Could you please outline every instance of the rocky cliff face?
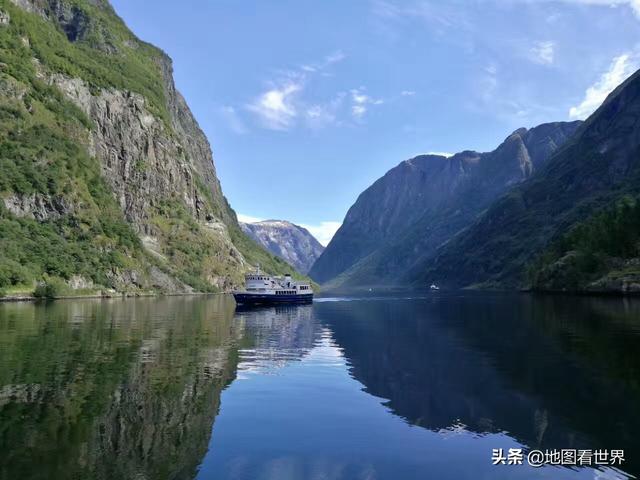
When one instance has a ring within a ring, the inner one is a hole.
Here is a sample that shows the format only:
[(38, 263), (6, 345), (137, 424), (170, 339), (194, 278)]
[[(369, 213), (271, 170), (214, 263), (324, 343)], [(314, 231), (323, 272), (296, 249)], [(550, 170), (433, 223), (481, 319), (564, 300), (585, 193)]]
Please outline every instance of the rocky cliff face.
[(396, 282), (418, 257), (429, 253), (456, 232), (465, 227), (498, 196), (509, 188), (524, 181), (545, 164), (550, 155), (566, 142), (578, 126), (580, 122), (544, 124), (530, 130), (520, 129), (514, 132), (494, 152), (484, 153), (464, 151), (449, 158), (431, 155), (419, 156), (401, 163), (363, 192), (349, 211), (342, 226), (310, 272), (311, 277), (320, 282), (332, 281), (331, 286), (384, 284)]
[[(106, 260), (97, 270), (89, 265), (91, 254), (67, 273), (48, 269), (40, 257), (52, 254), (44, 246), (19, 281), (4, 280), (14, 284), (48, 276), (67, 278), (74, 273), (90, 274), (98, 285), (114, 289), (224, 290), (238, 284), (249, 265), (260, 261), (266, 270), (286, 269), (285, 264), (266, 253), (242, 234), (235, 215), (224, 198), (215, 170), (210, 145), (173, 82), (171, 60), (161, 51), (135, 38), (105, 0), (4, 0), (0, 7), (6, 21), (0, 31), (3, 68), (0, 74), (0, 95), (6, 118), (11, 121), (3, 138), (16, 140), (16, 149), (6, 160), (9, 168), (17, 174), (0, 186), (5, 219), (19, 218), (28, 229), (46, 228), (53, 237), (69, 237), (59, 222), (99, 223), (107, 210), (117, 228), (96, 227), (107, 243), (83, 237), (80, 227), (69, 238), (78, 249), (107, 252), (126, 257), (119, 261)], [(46, 179), (40, 183), (34, 164), (46, 168), (56, 167), (56, 184)], [(29, 129), (42, 138), (43, 150), (37, 151), (32, 134), (17, 140), (14, 132)], [(83, 165), (69, 165), (68, 146)], [(125, 251), (120, 238), (125, 231), (127, 238), (133, 238)], [(27, 256), (18, 246), (11, 244), (16, 257)], [(58, 147), (46, 138), (58, 138), (66, 144)], [(90, 170), (95, 178), (77, 181)], [(22, 151), (31, 150), (27, 159)]]
[(636, 72), (612, 93), (603, 104), (584, 124), (568, 144), (542, 169), (527, 182), (513, 189), (499, 199), (468, 229), (462, 232), (430, 258), (426, 259), (413, 273), (417, 282), (427, 278), (440, 279), (441, 283), (454, 287), (473, 285), (488, 287), (505, 287), (524, 286), (524, 269), (551, 241), (594, 212), (612, 204), (625, 195), (637, 196), (640, 190), (640, 72)]
[(241, 228), (245, 233), (270, 252), (284, 260), (301, 273), (306, 274), (316, 260), (323, 252), (324, 248), (307, 229), (286, 221), (278, 220), (269, 220), (253, 223), (241, 223)]

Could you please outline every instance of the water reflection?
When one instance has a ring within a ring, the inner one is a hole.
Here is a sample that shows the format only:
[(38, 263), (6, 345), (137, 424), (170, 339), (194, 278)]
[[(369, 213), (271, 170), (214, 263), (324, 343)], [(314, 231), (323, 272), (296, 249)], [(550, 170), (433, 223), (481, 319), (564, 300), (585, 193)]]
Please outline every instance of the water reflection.
[(638, 472), (640, 383), (640, 301), (466, 294), (461, 296), (440, 296), (323, 301), (303, 306), (235, 310), (233, 299), (225, 297), (60, 302), (51, 304), (0, 304), (0, 479), (271, 479), (574, 478), (624, 478), (613, 471), (491, 467), (492, 447), (626, 449), (625, 471)]
[(638, 409), (640, 402), (640, 356), (637, 349), (640, 338), (640, 302), (631, 300), (553, 297), (464, 295), (455, 297), (433, 297), (420, 300), (363, 300), (356, 309), (351, 302), (327, 302), (316, 305), (318, 318), (332, 330), (336, 340), (343, 348), (354, 377), (364, 385), (367, 392), (385, 399), (390, 410), (412, 424), (436, 431), (460, 427), (479, 433), (504, 432), (530, 448), (591, 448), (626, 449), (627, 455), (626, 470), (638, 471), (640, 416)]
[(297, 361), (307, 355), (314, 345), (320, 334), (320, 326), (314, 319), (312, 305), (241, 308), (236, 308), (236, 325), (242, 333), (243, 341), (240, 354), (239, 372), (249, 372), (272, 373), (292, 361)]
[(62, 302), (46, 305), (0, 305), (0, 476), (5, 479), (75, 479), (192, 478), (207, 449), (213, 422), (219, 407), (220, 392), (234, 378), (238, 332), (233, 323), (233, 304), (221, 298), (207, 300), (185, 299)]

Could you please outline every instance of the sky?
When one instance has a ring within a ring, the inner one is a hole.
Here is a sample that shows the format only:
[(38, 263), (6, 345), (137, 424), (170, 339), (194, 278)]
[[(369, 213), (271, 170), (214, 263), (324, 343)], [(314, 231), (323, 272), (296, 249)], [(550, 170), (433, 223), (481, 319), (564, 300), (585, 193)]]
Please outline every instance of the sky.
[(326, 245), (361, 192), (401, 161), (422, 153), (450, 153), (466, 150), (491, 151), (514, 130), (547, 122), (587, 118), (613, 88), (640, 67), (640, 0), (270, 0), (182, 0), (111, 0), (117, 12), (139, 37), (165, 50), (174, 60), (175, 80), (212, 145), (215, 164), (225, 194), (241, 220), (285, 219), (306, 227)]

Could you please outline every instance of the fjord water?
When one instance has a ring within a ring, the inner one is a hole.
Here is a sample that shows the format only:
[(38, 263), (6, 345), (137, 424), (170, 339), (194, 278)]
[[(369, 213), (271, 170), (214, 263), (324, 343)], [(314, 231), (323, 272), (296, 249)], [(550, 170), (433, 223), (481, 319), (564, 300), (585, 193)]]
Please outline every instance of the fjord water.
[[(444, 295), (415, 294), (384, 297), (318, 299), (313, 305), (236, 311), (233, 300), (228, 296), (114, 300), (85, 300), (35, 304), (0, 304), (0, 479), (340, 479), (625, 478), (640, 471), (640, 301), (632, 299), (454, 294)], [(609, 469), (491, 465), (492, 448), (528, 448), (624, 449), (627, 460), (619, 470)]]

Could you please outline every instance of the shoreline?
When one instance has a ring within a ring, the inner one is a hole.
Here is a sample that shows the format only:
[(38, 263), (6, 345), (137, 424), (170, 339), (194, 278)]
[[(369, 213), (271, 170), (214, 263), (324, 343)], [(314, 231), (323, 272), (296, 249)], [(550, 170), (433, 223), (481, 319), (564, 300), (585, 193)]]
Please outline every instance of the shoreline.
[(376, 286), (374, 287), (362, 287), (351, 289), (346, 289), (324, 290), (323, 294), (328, 295), (341, 296), (356, 296), (360, 295), (364, 296), (374, 294), (413, 293), (417, 292), (424, 293), (428, 293), (435, 296), (443, 294), (461, 293), (478, 294), (518, 294), (539, 295), (562, 296), (606, 297), (633, 298), (640, 297), (640, 290), (586, 290), (546, 290), (523, 288), (488, 288), (466, 287), (455, 289), (441, 289), (437, 291), (432, 291), (422, 288), (413, 288), (409, 286)]
[(0, 297), (0, 303), (11, 303), (28, 302), (70, 300), (95, 299), (126, 299), (145, 298), (195, 296), (211, 296), (228, 294), (228, 292), (176, 292), (172, 293), (139, 293), (133, 294), (127, 293), (103, 295), (96, 294), (78, 295), (70, 295), (47, 298), (41, 298), (33, 296), (19, 295), (8, 295), (4, 297)]
[[(119, 300), (142, 298), (174, 297), (227, 295), (232, 292), (183, 292), (161, 293), (147, 292), (149, 293), (95, 294), (66, 295), (49, 298), (30, 295), (8, 295), (0, 298), (0, 303), (13, 303), (47, 301), (62, 301), (92, 299), (121, 299)], [(620, 298), (640, 298), (640, 291), (576, 291), (516, 289), (475, 289), (443, 290), (436, 292), (429, 292), (436, 296), (441, 293), (464, 292), (482, 294), (500, 293), (505, 294), (517, 294), (559, 296), (565, 296)], [(366, 294), (370, 294), (376, 291), (361, 290), (363, 291), (334, 291), (322, 292), (326, 295), (344, 296), (362, 295), (366, 299)], [(411, 291), (421, 291), (394, 287), (388, 288), (376, 287), (378, 293), (397, 293)]]

